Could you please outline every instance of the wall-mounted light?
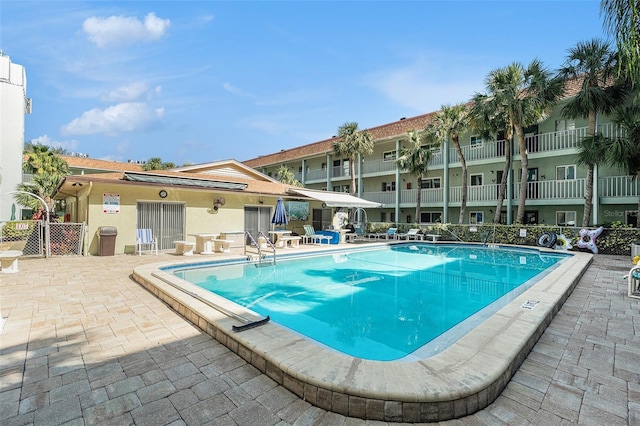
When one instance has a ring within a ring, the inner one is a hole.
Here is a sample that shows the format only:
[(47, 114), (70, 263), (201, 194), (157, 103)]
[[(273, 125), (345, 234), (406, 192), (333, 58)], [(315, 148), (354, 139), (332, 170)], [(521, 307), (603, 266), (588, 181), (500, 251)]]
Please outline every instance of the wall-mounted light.
[(226, 201), (224, 197), (219, 197), (214, 200), (213, 210), (216, 211), (218, 211), (220, 207), (224, 205)]
[(546, 176), (545, 175), (541, 175), (540, 178), (542, 179), (546, 179)]

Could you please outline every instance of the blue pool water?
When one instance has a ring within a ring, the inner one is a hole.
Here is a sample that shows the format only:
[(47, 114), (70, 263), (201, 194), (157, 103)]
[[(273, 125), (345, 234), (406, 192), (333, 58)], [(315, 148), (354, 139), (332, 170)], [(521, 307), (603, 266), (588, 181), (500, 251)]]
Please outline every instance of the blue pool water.
[[(462, 333), (467, 331), (488, 315), (487, 310), (495, 311), (531, 286), (568, 255), (556, 253), (541, 253), (537, 250), (480, 247), (471, 245), (437, 245), (416, 243), (371, 250), (354, 251), (291, 259), (279, 259), (275, 266), (257, 267), (253, 264), (200, 267), (172, 270), (175, 275), (247, 308), (324, 345), (354, 357), (386, 361), (404, 358), (446, 335), (447, 330), (463, 328)], [(468, 319), (476, 315), (476, 320), (470, 325)]]

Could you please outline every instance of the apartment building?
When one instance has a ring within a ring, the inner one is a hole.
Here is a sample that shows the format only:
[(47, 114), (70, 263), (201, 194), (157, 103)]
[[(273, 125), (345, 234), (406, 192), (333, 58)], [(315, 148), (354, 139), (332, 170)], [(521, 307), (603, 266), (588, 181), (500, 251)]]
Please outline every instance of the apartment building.
[[(424, 129), (436, 112), (426, 114), (367, 129), (375, 141), (375, 152), (359, 159), (355, 169), (357, 183), (356, 194), (363, 199), (384, 204), (381, 208), (367, 209), (366, 217), (369, 222), (385, 222), (401, 224), (445, 222), (458, 224), (461, 202), (462, 187), (460, 159), (453, 145), (445, 142), (437, 148), (430, 162), (428, 174), (419, 184), (416, 176), (398, 167), (396, 160), (403, 146), (408, 146), (407, 131)], [(562, 116), (561, 109), (575, 92), (570, 86), (563, 99), (546, 120), (525, 130), (529, 162), (527, 177), (526, 222), (533, 224), (564, 225), (581, 225), (583, 217), (587, 168), (577, 163), (577, 146), (587, 132), (587, 119), (570, 120)], [(521, 158), (517, 142), (505, 140), (498, 136), (488, 139), (469, 131), (460, 136), (461, 148), (467, 163), (468, 177), (468, 192), (464, 223), (473, 224), (489, 223), (493, 221), (499, 187), (505, 163), (505, 145), (511, 143), (512, 167), (508, 177), (507, 194), (501, 210), (501, 222), (509, 224), (516, 220), (520, 186)], [(276, 176), (278, 169), (283, 165), (291, 169), (298, 180), (308, 188), (348, 192), (350, 188), (349, 159), (336, 156), (333, 151), (333, 144), (337, 139), (333, 138), (251, 159), (243, 163), (269, 176)], [(635, 225), (638, 206), (639, 188), (638, 179), (627, 176), (626, 171), (600, 165), (596, 167), (593, 200), (592, 224), (620, 222)], [(609, 117), (598, 116), (597, 130), (606, 136), (615, 136), (620, 133)], [(415, 217), (417, 190), (421, 191), (420, 217)]]
[(16, 190), (17, 185), (22, 182), (22, 158), (24, 146), (25, 120), (25, 114), (31, 113), (31, 99), (27, 98), (26, 90), (27, 86), (25, 70), (23, 66), (13, 63), (9, 56), (0, 51), (0, 182), (0, 220), (7, 220), (19, 218), (19, 207), (13, 201), (11, 196), (3, 194)]

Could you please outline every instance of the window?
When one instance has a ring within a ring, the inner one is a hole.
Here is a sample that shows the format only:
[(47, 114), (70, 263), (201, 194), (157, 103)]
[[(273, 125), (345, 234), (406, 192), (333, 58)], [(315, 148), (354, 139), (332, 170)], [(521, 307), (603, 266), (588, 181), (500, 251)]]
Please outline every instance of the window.
[(388, 222), (395, 223), (395, 212), (381, 212), (381, 222)]
[(392, 191), (396, 191), (396, 182), (394, 181), (390, 182), (382, 182), (382, 184), (381, 188), (382, 192)]
[(321, 169), (322, 171), (326, 171), (326, 163), (322, 163), (321, 165)]
[(479, 186), (483, 185), (483, 174), (473, 174), (471, 175), (470, 176), (470, 185), (473, 186)]
[(349, 175), (350, 169), (349, 171), (350, 165), (349, 167), (350, 162), (349, 159), (344, 159), (343, 162), (343, 171), (345, 176), (349, 176)]
[(383, 161), (387, 162), (388, 161), (392, 161), (396, 160), (396, 152), (395, 150), (393, 151), (388, 151), (383, 153), (382, 156)]
[(480, 136), (475, 135), (470, 137), (470, 146), (473, 148), (481, 147), (482, 145), (482, 140), (481, 136)]
[(421, 181), (421, 185), (422, 189), (434, 189), (441, 188), (441, 178), (426, 178)]
[(555, 123), (555, 128), (556, 132), (568, 131), (572, 131), (575, 130), (575, 121), (573, 120), (556, 120)]
[(576, 178), (575, 173), (575, 165), (564, 165), (562, 166), (557, 166), (556, 169), (556, 179), (559, 180), (573, 180)]
[(575, 226), (576, 222), (576, 211), (556, 211), (556, 225), (561, 226)]
[(431, 223), (440, 222), (442, 214), (441, 212), (420, 212), (420, 222), (423, 223)]
[(483, 222), (483, 212), (479, 211), (474, 211), (476, 212), (470, 212), (470, 224), (482, 224)]
[(350, 189), (350, 185), (335, 185), (337, 186), (333, 186), (333, 192), (344, 192), (348, 193)]

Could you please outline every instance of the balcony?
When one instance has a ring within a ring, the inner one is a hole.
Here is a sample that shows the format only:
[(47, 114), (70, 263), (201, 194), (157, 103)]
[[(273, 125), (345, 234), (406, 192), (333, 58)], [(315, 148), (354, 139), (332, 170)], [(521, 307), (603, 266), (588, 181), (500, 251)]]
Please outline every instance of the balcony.
[[(585, 179), (574, 179), (570, 180), (548, 180), (527, 183), (527, 202), (533, 205), (550, 204), (571, 204), (582, 203), (584, 199)], [(640, 185), (639, 180), (624, 176), (600, 178), (598, 182), (600, 202), (605, 204), (622, 203), (636, 203), (640, 194)], [(467, 186), (467, 205), (492, 205), (496, 202), (499, 188), (498, 184)], [(423, 206), (442, 206), (444, 201), (444, 191), (441, 187), (436, 189), (422, 189), (421, 202)], [(364, 192), (363, 198), (370, 201), (379, 202), (391, 207), (395, 205), (396, 191), (385, 191), (383, 192)], [(415, 205), (417, 189), (402, 190), (400, 196), (400, 205)], [(460, 205), (462, 197), (462, 186), (454, 186), (449, 188), (449, 205)], [(513, 201), (518, 200), (520, 191), (519, 183), (514, 183), (513, 188)]]

